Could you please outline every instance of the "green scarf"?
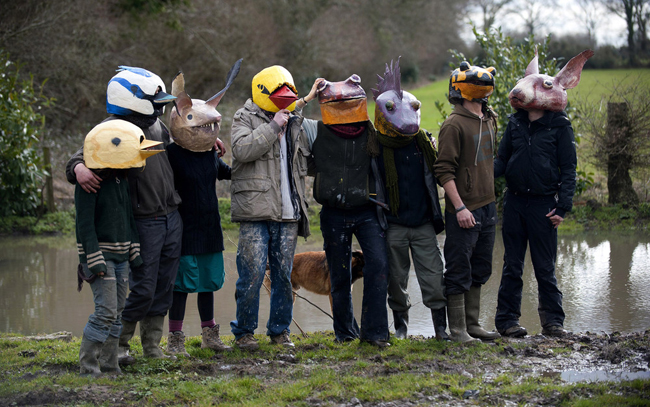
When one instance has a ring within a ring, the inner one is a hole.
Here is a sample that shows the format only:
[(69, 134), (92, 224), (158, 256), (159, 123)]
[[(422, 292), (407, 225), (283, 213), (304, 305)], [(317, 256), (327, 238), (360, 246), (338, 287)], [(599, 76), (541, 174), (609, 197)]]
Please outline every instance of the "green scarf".
[(406, 147), (415, 140), (419, 148), (422, 152), (429, 170), (433, 173), (433, 166), (437, 158), (437, 152), (434, 148), (430, 138), (430, 133), (421, 128), (420, 131), (414, 135), (407, 136), (396, 133), (391, 137), (377, 132), (379, 142), (383, 147), (385, 174), (386, 172), (386, 184), (388, 191), (390, 208), (393, 215), (397, 216), (399, 205), (399, 192), (397, 172), (394, 159), (394, 149), (399, 148)]

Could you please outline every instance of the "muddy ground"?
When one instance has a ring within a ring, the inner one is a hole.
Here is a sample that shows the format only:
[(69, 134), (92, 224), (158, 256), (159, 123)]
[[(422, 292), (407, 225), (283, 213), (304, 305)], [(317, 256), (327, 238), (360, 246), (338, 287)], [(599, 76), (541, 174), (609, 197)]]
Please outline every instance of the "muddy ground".
[[(320, 399), (310, 396), (298, 405), (307, 406), (334, 406), (375, 407), (429, 405), (444, 406), (487, 405), (510, 406), (524, 405), (529, 406), (572, 405), (571, 400), (588, 399), (595, 393), (602, 394), (602, 386), (608, 387), (611, 392), (624, 397), (638, 397), (650, 405), (650, 331), (626, 334), (571, 334), (563, 338), (551, 338), (540, 335), (529, 336), (521, 339), (504, 338), (489, 346), (491, 350), (480, 352), (473, 362), (459, 361), (457, 347), (445, 347), (437, 357), (427, 361), (408, 362), (398, 368), (389, 362), (397, 357), (386, 352), (372, 352), (372, 356), (361, 356), (369, 365), (360, 373), (368, 377), (384, 377), (395, 374), (430, 375), (435, 372), (447, 375), (457, 375), (466, 379), (480, 378), (481, 385), (465, 391), (460, 397), (443, 385), (423, 390), (407, 400), (396, 400), (388, 402), (366, 402), (354, 397), (344, 400)], [(257, 352), (243, 358), (227, 358), (219, 354), (208, 360), (191, 359), (178, 367), (183, 373), (183, 380), (200, 380), (206, 377), (239, 377), (252, 376), (264, 380), (265, 384), (291, 381), (294, 377), (303, 377), (318, 369), (331, 369), (341, 375), (351, 374), (360, 375), (356, 360), (331, 362), (326, 356), (321, 360), (300, 360), (300, 352), (325, 349), (326, 344), (297, 341), (295, 351), (271, 355), (264, 352)], [(119, 386), (87, 385), (77, 388), (56, 385), (42, 391), (33, 390), (0, 400), (0, 406), (95, 404), (123, 405), (148, 404), (146, 395)], [(514, 377), (514, 382), (524, 383), (532, 377), (550, 378), (550, 384), (524, 393), (498, 390), (505, 374)], [(40, 372), (23, 374), (19, 380), (32, 381), (43, 375), (59, 375), (78, 372), (78, 366), (46, 365)], [(572, 387), (569, 392), (549, 389), (553, 385)], [(633, 379), (644, 380), (640, 385), (620, 384)], [(601, 382), (598, 386), (570, 386), (576, 383), (588, 383)], [(426, 341), (421, 337), (412, 337), (411, 341)], [(126, 368), (126, 375), (134, 374)]]

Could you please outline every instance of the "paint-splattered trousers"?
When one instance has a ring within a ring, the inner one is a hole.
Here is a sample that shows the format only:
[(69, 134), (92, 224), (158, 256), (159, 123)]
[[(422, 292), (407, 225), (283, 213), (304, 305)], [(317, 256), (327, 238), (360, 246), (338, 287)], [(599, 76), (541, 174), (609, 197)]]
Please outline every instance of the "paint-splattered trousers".
[(562, 305), (562, 293), (558, 287), (555, 272), (555, 266), (557, 254), (557, 230), (546, 215), (554, 209), (557, 202), (554, 196), (516, 195), (508, 191), (504, 199), (502, 235), (505, 249), (503, 271), (498, 296), (497, 311), (495, 317), (495, 326), (499, 331), (503, 331), (519, 323), (521, 312), (524, 262), (527, 246), (530, 245), (530, 253), (538, 288), (538, 312), (542, 327), (563, 326), (565, 317)]
[[(357, 338), (368, 341), (387, 340), (389, 336), (386, 304), (388, 280), (388, 266), (385, 234), (378, 221), (375, 207), (364, 207), (349, 209), (340, 209), (323, 206), (321, 213), (321, 229), (324, 240), (324, 247), (330, 271), (335, 336), (338, 341), (345, 341)], [(361, 316), (361, 327), (360, 331), (354, 316), (351, 289), (351, 272), (352, 238), (354, 234), (363, 252), (365, 261), (363, 282), (364, 286)]]
[[(84, 336), (94, 342), (104, 343), (109, 335), (118, 338), (122, 328), (121, 317), (124, 307), (128, 284), (129, 265), (128, 261), (118, 263), (108, 260), (106, 262), (107, 270), (103, 276), (97, 276), (94, 282), (90, 284), (93, 295), (95, 307), (94, 313), (89, 316), (88, 321), (83, 330)], [(87, 278), (93, 276), (85, 263), (81, 265)]]
[(258, 318), (260, 295), (260, 289), (263, 283), (268, 259), (271, 280), (270, 313), (267, 325), (267, 335), (273, 337), (281, 334), (285, 330), (289, 332), (289, 326), (292, 320), (293, 304), (291, 277), (294, 255), (297, 242), (298, 222), (293, 222), (255, 221), (257, 222), (241, 222), (236, 262), (239, 276), (236, 285), (235, 297), (237, 306), (236, 319), (230, 323), (232, 332), (237, 340), (246, 334), (253, 334), (258, 325)]

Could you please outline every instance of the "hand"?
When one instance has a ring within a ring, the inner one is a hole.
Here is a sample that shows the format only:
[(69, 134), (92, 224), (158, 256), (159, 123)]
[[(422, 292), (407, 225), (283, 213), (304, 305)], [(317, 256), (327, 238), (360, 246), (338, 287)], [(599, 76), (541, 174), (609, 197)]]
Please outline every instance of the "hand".
[(92, 171), (86, 167), (84, 163), (79, 163), (74, 167), (74, 171), (76, 176), (77, 183), (82, 187), (82, 189), (88, 193), (96, 193), (99, 188), (100, 190), (100, 183), (103, 179), (97, 175)]
[(218, 158), (220, 158), (224, 156), (227, 151), (227, 150), (223, 141), (218, 138), (217, 138), (214, 145), (215, 150), (218, 152)]
[(555, 214), (556, 209), (554, 209), (545, 216), (549, 218), (555, 229), (556, 228), (557, 229), (564, 219), (560, 216)]
[(287, 109), (282, 109), (275, 113), (273, 120), (274, 121), (278, 124), (280, 128), (284, 127), (288, 121), (290, 113)]
[(318, 92), (318, 88), (321, 82), (325, 81), (325, 79), (323, 78), (317, 78), (312, 86), (312, 87), (309, 93), (304, 99), (307, 103), (308, 102), (316, 98)]
[(104, 272), (100, 272), (99, 271), (98, 276), (102, 277), (106, 274)]
[(464, 209), (456, 214), (458, 222), (462, 229), (463, 228), (468, 229), (473, 227), (477, 224), (476, 223), (475, 219), (472, 213), (467, 209)]

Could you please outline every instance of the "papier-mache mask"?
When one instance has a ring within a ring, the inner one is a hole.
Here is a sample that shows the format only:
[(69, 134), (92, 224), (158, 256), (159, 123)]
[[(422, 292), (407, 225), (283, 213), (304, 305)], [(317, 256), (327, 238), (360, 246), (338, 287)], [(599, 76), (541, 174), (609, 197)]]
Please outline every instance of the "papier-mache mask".
[(581, 72), (587, 60), (595, 54), (592, 50), (585, 50), (570, 60), (555, 77), (553, 77), (539, 73), (538, 64), (538, 57), (537, 53), (526, 69), (524, 78), (519, 80), (508, 96), (511, 106), (516, 109), (533, 110), (548, 110), (557, 112), (565, 109), (568, 102), (566, 89), (571, 89), (577, 86), (580, 80)]
[(242, 60), (241, 58), (233, 66), (227, 74), (225, 87), (219, 92), (206, 101), (191, 98), (185, 91), (184, 75), (181, 71), (174, 79), (172, 83), (172, 95), (176, 96), (175, 107), (172, 111), (170, 119), (171, 127), (171, 135), (175, 142), (181, 147), (194, 152), (201, 152), (211, 150), (218, 136), (220, 128), (221, 115), (216, 109), (226, 91), (233, 82), (239, 72)]
[(162, 142), (147, 140), (141, 128), (125, 120), (110, 120), (101, 123), (94, 127), (85, 137), (83, 155), (84, 161), (87, 168), (94, 169), (110, 168), (115, 169), (137, 168), (145, 166), (146, 158), (164, 151), (164, 149), (148, 150), (148, 149), (162, 144)]
[(461, 104), (463, 99), (475, 102), (483, 103), (487, 103), (488, 98), (493, 92), (495, 84), (494, 78), (497, 70), (493, 67), (484, 68), (477, 66), (471, 66), (467, 61), (463, 61), (458, 68), (453, 71), (450, 77), (449, 90), (449, 101), (453, 104)]
[(166, 89), (164, 83), (159, 76), (147, 70), (142, 68), (123, 66), (119, 66), (118, 72), (109, 82), (107, 88), (107, 100), (106, 105), (108, 114), (125, 115), (136, 113), (149, 116), (160, 116), (163, 112), (164, 105), (174, 100), (173, 96), (166, 93)]
[(323, 123), (327, 125), (343, 124), (361, 122), (369, 120), (365, 90), (360, 86), (361, 80), (358, 75), (352, 74), (347, 80), (338, 82), (331, 82), (324, 80), (318, 85), (318, 100), (320, 105)]
[(266, 111), (275, 113), (282, 109), (287, 109), (292, 112), (295, 108), (295, 103), (298, 99), (298, 93), (291, 75), (287, 69), (279, 65), (275, 65), (264, 69), (254, 76), (252, 82), (252, 96), (253, 102)]
[(401, 74), (398, 59), (394, 65), (392, 60), (389, 67), (387, 63), (383, 79), (379, 74), (378, 76), (377, 89), (372, 89), (373, 95), (375, 102), (375, 118), (374, 123), (377, 130), (382, 134), (393, 137), (400, 136), (413, 136), (419, 131), (421, 114), (420, 109), (421, 104), (414, 95), (401, 89)]

